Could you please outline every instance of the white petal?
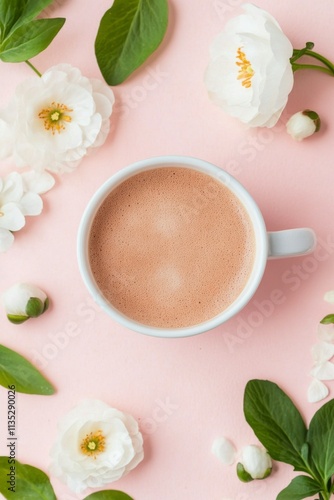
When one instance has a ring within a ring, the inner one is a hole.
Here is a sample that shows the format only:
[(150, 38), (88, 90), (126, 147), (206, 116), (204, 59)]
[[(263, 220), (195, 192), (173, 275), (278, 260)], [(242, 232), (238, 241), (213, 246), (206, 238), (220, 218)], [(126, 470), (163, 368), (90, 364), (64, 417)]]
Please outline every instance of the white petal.
[(23, 177), (25, 191), (29, 191), (34, 193), (41, 194), (45, 193), (51, 189), (55, 185), (55, 181), (54, 177), (50, 174), (46, 172), (40, 172), (33, 170), (28, 171), (22, 174), (22, 179)]
[(0, 159), (3, 159), (8, 157), (12, 154), (13, 146), (13, 141), (12, 132), (9, 126), (5, 121), (0, 118)]
[(322, 363), (322, 362), (330, 360), (334, 355), (334, 344), (333, 344), (326, 342), (319, 342), (312, 347), (311, 350), (312, 357), (315, 363), (318, 364)]
[(211, 452), (225, 465), (230, 465), (234, 463), (236, 456), (237, 451), (233, 444), (225, 437), (221, 437), (215, 439), (212, 445)]
[(1, 228), (0, 229), (0, 252), (4, 252), (8, 250), (10, 248), (14, 241), (14, 235), (8, 230)]
[(101, 115), (97, 114), (93, 114), (95, 115), (92, 117), (88, 127), (83, 127), (84, 134), (83, 138), (82, 145), (85, 148), (91, 147), (95, 143), (96, 139), (99, 134), (101, 127), (102, 123), (102, 119)]
[(317, 334), (319, 339), (326, 342), (334, 342), (334, 325), (333, 323), (329, 324), (325, 324), (319, 323), (318, 325)]
[(0, 207), (0, 228), (7, 229), (11, 231), (17, 231), (24, 227), (25, 223), (25, 218), (21, 210), (16, 203), (8, 203)]
[(4, 180), (3, 186), (0, 195), (0, 200), (2, 204), (10, 202), (15, 202), (19, 201), (23, 194), (23, 183), (22, 176), (17, 172), (13, 172), (7, 176)]
[(311, 371), (311, 375), (315, 378), (319, 380), (334, 380), (334, 364), (328, 361), (327, 361), (315, 366)]
[(334, 304), (334, 290), (333, 290), (326, 292), (323, 298), (324, 298), (325, 301), (330, 303)]
[(94, 91), (93, 95), (96, 107), (96, 111), (101, 115), (103, 119), (109, 118), (112, 112), (113, 104), (114, 106), (115, 99), (114, 95), (111, 89), (102, 82), (96, 79), (91, 79), (92, 86)]
[(329, 390), (325, 384), (319, 380), (318, 380), (314, 378), (310, 384), (308, 389), (307, 396), (308, 402), (313, 403), (317, 402), (327, 397), (329, 393)]
[(25, 216), (33, 216), (38, 215), (42, 212), (43, 206), (43, 202), (41, 198), (38, 194), (30, 192), (28, 192), (21, 198), (19, 206), (20, 206), (20, 209)]

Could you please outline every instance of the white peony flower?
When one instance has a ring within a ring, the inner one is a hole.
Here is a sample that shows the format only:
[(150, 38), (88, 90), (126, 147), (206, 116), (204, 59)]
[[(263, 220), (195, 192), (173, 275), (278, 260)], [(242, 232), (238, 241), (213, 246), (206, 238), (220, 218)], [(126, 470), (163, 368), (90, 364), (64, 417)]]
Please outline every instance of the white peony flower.
[(37, 317), (44, 313), (47, 309), (49, 304), (48, 298), (44, 291), (32, 284), (24, 283), (20, 283), (14, 285), (5, 291), (2, 295), (2, 301), (6, 311), (8, 319), (13, 323), (18, 324), (22, 323), (32, 317)]
[(143, 441), (142, 436), (138, 429), (138, 425), (133, 417), (109, 406), (100, 400), (87, 400), (82, 402), (65, 416), (59, 423), (59, 434), (58, 439), (51, 452), (52, 461), (51, 472), (66, 484), (72, 490), (77, 493), (89, 488), (98, 488), (117, 480), (136, 467), (143, 458)]
[(286, 125), (287, 132), (291, 135), (291, 137), (297, 141), (301, 141), (306, 138), (312, 135), (320, 130), (321, 121), (317, 113), (313, 111), (309, 110), (305, 110), (301, 112), (298, 112), (291, 116)]
[[(46, 169), (55, 172), (72, 171), (87, 153), (89, 149), (100, 146), (104, 143), (109, 131), (109, 121), (114, 101), (113, 91), (106, 85), (97, 79), (88, 79), (81, 74), (80, 70), (68, 64), (60, 64), (49, 69), (39, 78), (33, 77), (26, 80), (17, 87), (14, 98), (6, 113), (10, 118), (15, 141), (12, 146), (12, 153), (18, 166), (29, 166), (38, 170)], [(9, 146), (1, 140), (0, 147), (0, 157), (4, 155)]]
[(42, 173), (28, 172), (21, 174), (13, 172), (4, 178), (0, 178), (0, 253), (8, 250), (14, 241), (14, 237), (13, 232), (17, 231), (23, 228), (25, 224), (25, 216), (38, 215), (42, 212), (43, 202), (39, 194), (48, 191), (54, 184), (54, 178), (46, 172)]
[(272, 468), (272, 462), (271, 458), (266, 450), (256, 445), (248, 445), (242, 449), (240, 462), (238, 464), (237, 469), (238, 477), (243, 481), (247, 482), (253, 479), (263, 479), (269, 476), (271, 472)]
[(288, 96), (293, 86), (293, 72), (290, 58), (293, 53), (293, 47), (275, 19), (267, 12), (251, 4), (242, 4), (245, 13), (232, 19), (227, 23), (224, 31), (213, 42), (210, 54), (210, 62), (205, 74), (205, 81), (210, 97), (229, 114), (252, 127), (262, 126), (271, 127), (276, 124), (287, 102)]

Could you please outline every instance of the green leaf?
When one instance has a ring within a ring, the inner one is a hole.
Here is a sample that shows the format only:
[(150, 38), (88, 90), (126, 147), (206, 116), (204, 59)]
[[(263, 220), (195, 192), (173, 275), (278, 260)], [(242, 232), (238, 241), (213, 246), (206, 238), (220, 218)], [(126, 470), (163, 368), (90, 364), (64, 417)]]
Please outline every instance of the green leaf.
[(15, 385), (15, 391), (28, 394), (49, 395), (54, 394), (54, 388), (30, 362), (14, 351), (0, 344), (0, 385), (7, 387), (10, 385)]
[(83, 500), (133, 500), (131, 497), (124, 493), (120, 491), (116, 490), (104, 490), (97, 492), (90, 495), (84, 498)]
[(35, 20), (21, 26), (10, 34), (10, 36), (5, 39), (0, 46), (0, 59), (5, 62), (22, 62), (32, 58), (47, 48), (64, 24), (65, 20), (64, 18), (57, 18), (53, 19), (43, 19)]
[(320, 492), (322, 487), (313, 479), (307, 476), (298, 476), (292, 480), (288, 487), (281, 491), (275, 500), (301, 500), (307, 498)]
[(95, 42), (95, 51), (98, 64), (104, 78), (109, 85), (116, 85), (122, 82), (136, 69), (155, 51), (162, 41), (166, 31), (168, 22), (168, 0), (115, 0), (112, 6), (103, 16), (100, 24)]
[[(0, 491), (5, 498), (9, 500), (57, 500), (55, 494), (48, 477), (44, 472), (37, 468), (26, 464), (22, 464), (15, 459), (2, 456), (0, 459)], [(11, 479), (9, 473), (12, 473), (12, 480), (13, 484), (6, 482)], [(9, 489), (9, 487), (14, 488), (14, 491)], [(16, 469), (11, 469), (12, 467)]]
[(23, 24), (29, 22), (33, 19), (44, 9), (51, 4), (53, 0), (1, 0), (0, 5), (0, 26), (2, 27), (0, 41), (7, 37), (10, 32), (16, 29)]
[(245, 470), (243, 464), (239, 462), (238, 464), (237, 462), (237, 475), (239, 479), (243, 482), (247, 483), (252, 481), (254, 480), (250, 474)]
[(258, 438), (273, 459), (293, 465), (296, 470), (308, 471), (301, 454), (301, 450), (306, 440), (307, 429), (303, 420), (299, 412), (289, 397), (275, 384), (271, 382), (263, 380), (251, 380), (246, 386), (244, 397), (244, 412), (246, 420), (251, 427)]
[(326, 484), (327, 482), (334, 473), (334, 398), (321, 407), (315, 414), (310, 422), (308, 434), (308, 441), (310, 446), (312, 463), (317, 469)]
[(7, 318), (11, 323), (16, 324), (21, 324), (29, 319), (29, 316), (19, 315), (7, 314)]
[(329, 324), (334, 323), (334, 314), (330, 314), (326, 316), (320, 321), (320, 323), (325, 324)]
[(34, 318), (39, 316), (43, 313), (44, 309), (44, 304), (41, 299), (40, 299), (36, 297), (31, 297), (28, 301), (26, 307), (26, 313), (29, 317), (33, 317)]

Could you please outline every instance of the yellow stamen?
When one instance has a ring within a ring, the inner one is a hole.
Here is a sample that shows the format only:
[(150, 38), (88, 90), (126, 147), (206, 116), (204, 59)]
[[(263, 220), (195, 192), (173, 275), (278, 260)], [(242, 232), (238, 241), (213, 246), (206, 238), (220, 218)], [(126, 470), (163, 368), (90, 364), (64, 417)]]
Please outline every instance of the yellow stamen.
[(237, 80), (242, 80), (242, 84), (245, 88), (249, 88), (253, 85), (252, 84), (251, 80), (255, 72), (254, 71), (249, 60), (246, 58), (246, 54), (242, 51), (240, 47), (239, 47), (237, 51), (237, 54), (236, 59), (237, 59), (236, 64), (239, 68)]
[(96, 455), (103, 452), (106, 446), (105, 438), (101, 430), (97, 430), (99, 431), (92, 432), (86, 435), (82, 441), (80, 445), (80, 449), (83, 454), (87, 455), (96, 459)]
[(65, 129), (64, 122), (68, 123), (72, 121), (71, 116), (67, 113), (71, 113), (74, 110), (61, 103), (52, 102), (51, 105), (43, 109), (39, 112), (38, 117), (43, 120), (44, 124), (44, 128), (48, 131), (50, 130), (54, 136), (56, 131), (59, 133)]

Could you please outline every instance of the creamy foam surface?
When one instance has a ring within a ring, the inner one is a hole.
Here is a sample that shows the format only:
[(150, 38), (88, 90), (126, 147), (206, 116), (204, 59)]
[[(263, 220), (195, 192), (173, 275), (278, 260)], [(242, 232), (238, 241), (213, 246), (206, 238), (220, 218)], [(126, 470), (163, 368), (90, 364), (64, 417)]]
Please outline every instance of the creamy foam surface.
[(183, 167), (165, 167), (145, 171), (135, 175), (122, 183), (107, 196), (95, 216), (90, 233), (89, 246), (90, 265), (96, 283), (107, 300), (116, 308), (130, 318), (149, 326), (167, 328), (188, 327), (209, 320), (223, 311), (239, 296), (249, 277), (254, 263), (255, 247), (254, 231), (248, 215), (242, 204), (229, 189), (206, 174)]

